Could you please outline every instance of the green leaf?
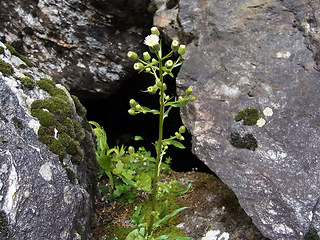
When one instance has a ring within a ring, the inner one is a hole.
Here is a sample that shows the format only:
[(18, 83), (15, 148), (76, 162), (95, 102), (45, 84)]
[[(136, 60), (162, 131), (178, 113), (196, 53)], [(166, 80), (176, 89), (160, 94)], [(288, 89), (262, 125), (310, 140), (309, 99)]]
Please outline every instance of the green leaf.
[(167, 214), (168, 210), (168, 200), (166, 200), (164, 204), (164, 206), (161, 213), (159, 215), (159, 219), (160, 219), (164, 218)]
[(136, 226), (140, 225), (144, 219), (145, 215), (145, 214), (140, 215), (141, 207), (142, 209), (142, 204), (140, 204), (137, 208), (135, 212), (134, 213), (131, 218), (131, 222)]
[(154, 223), (154, 228), (156, 228), (163, 224), (164, 223), (169, 219), (177, 214), (181, 211), (190, 207), (183, 207), (181, 208), (180, 208), (176, 210), (170, 214), (167, 215), (161, 219), (160, 219)]
[(126, 238), (125, 240), (147, 240), (145, 239), (147, 238), (143, 237), (145, 232), (145, 229), (143, 228), (139, 229), (136, 229), (129, 233)]
[(151, 177), (148, 173), (144, 173), (144, 172), (140, 174), (136, 176), (135, 175), (136, 185), (135, 185), (137, 188), (149, 193), (151, 192), (151, 181), (152, 183)]
[(165, 140), (165, 143), (169, 145), (172, 145), (181, 149), (185, 149), (184, 145), (177, 141), (173, 140)]
[(169, 235), (164, 235), (160, 236), (154, 239), (155, 240), (159, 240), (168, 239), (169, 237)]
[(122, 173), (124, 164), (123, 165), (122, 161), (118, 161), (120, 162), (117, 162), (116, 166), (113, 170), (113, 173), (117, 175), (120, 175)]
[(193, 238), (189, 237), (183, 237), (185, 236), (181, 237), (176, 237), (171, 240), (190, 240)]
[(134, 139), (136, 141), (144, 140), (143, 137), (139, 136), (135, 136)]
[(110, 156), (104, 155), (100, 156), (98, 156), (97, 159), (98, 162), (102, 169), (103, 169), (107, 172), (111, 172), (113, 169), (112, 161), (111, 160)]
[(172, 106), (170, 106), (166, 112), (165, 112), (163, 116), (164, 118), (167, 117), (168, 117), (169, 113), (172, 108)]

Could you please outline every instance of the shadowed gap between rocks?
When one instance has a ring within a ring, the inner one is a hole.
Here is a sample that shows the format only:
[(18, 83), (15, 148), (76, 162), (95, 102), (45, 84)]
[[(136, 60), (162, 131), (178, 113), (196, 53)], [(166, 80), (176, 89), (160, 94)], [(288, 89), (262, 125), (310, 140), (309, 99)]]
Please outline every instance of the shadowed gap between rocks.
[[(147, 87), (154, 84), (154, 80), (151, 75), (143, 74), (136, 74), (133, 78), (126, 81), (120, 89), (107, 99), (91, 100), (93, 99), (80, 99), (82, 103), (86, 108), (88, 112), (87, 117), (89, 121), (95, 121), (104, 127), (108, 138), (108, 143), (110, 147), (117, 145), (134, 146), (137, 150), (139, 146), (143, 146), (149, 151), (155, 154), (155, 150), (152, 143), (156, 141), (158, 137), (158, 115), (145, 114), (138, 114), (134, 116), (129, 115), (128, 111), (129, 107), (129, 100), (133, 98), (143, 106), (151, 108), (158, 109), (158, 96), (141, 92), (141, 90), (146, 90)], [(191, 136), (187, 131), (184, 135), (185, 139), (183, 143), (186, 148), (182, 150), (171, 146), (167, 152), (166, 157), (171, 157), (172, 161), (171, 168), (176, 171), (199, 171), (213, 174), (213, 172), (191, 152)], [(182, 124), (178, 108), (173, 108), (165, 121), (165, 125), (164, 136), (168, 137), (174, 134)], [(164, 79), (168, 88), (167, 93), (171, 96), (176, 95), (176, 87), (175, 80), (168, 76)], [(145, 139), (142, 141), (134, 141), (134, 136), (141, 136)], [(176, 77), (179, 70), (177, 69), (174, 73)]]

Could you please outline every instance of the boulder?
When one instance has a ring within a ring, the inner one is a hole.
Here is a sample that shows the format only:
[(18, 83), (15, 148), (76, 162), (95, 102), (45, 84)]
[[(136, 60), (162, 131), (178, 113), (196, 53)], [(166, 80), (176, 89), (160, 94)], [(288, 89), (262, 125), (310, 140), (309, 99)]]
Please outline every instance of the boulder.
[(142, 53), (142, 44), (144, 36), (141, 32), (148, 31), (152, 22), (152, 17), (155, 7), (146, 0), (112, 1), (92, 0), (84, 1), (38, 0), (34, 1), (22, 0), (13, 1), (3, 0), (0, 4), (0, 14), (2, 22), (2, 27), (0, 31), (0, 36), (2, 40), (12, 45), (23, 54), (29, 56), (41, 69), (50, 74), (51, 77), (69, 86), (72, 92), (79, 97), (94, 98), (105, 97), (115, 92), (120, 87), (124, 80), (132, 76), (134, 72), (131, 61), (126, 56), (127, 52), (132, 49)]
[[(182, 31), (193, 38), (187, 48), (186, 61), (182, 66), (177, 78), (177, 90), (193, 87), (196, 101), (183, 108), (181, 112), (182, 120), (192, 134), (193, 152), (235, 192), (242, 207), (265, 236), (271, 239), (302, 239), (307, 234), (317, 234), (320, 230), (320, 189), (319, 185), (320, 151), (320, 112), (319, 108), (320, 96), (319, 92), (320, 86), (319, 58), (320, 3), (315, 1), (301, 0), (294, 1), (234, 0), (219, 1), (215, 0), (180, 0), (179, 10), (160, 8), (156, 15), (155, 23), (172, 38), (179, 37), (178, 32)], [(169, 18), (179, 20), (175, 21), (162, 21)], [(176, 12), (177, 16), (171, 16)]]
[(64, 239), (86, 239), (90, 231), (90, 225), (93, 219), (93, 201), (90, 195), (94, 192), (95, 180), (95, 150), (89, 126), (85, 118), (85, 112), (77, 98), (70, 95), (65, 87), (52, 81), (41, 71), (34, 67), (20, 68), (30, 61), (11, 47), (0, 42), (0, 186), (0, 238), (9, 240), (22, 239)]

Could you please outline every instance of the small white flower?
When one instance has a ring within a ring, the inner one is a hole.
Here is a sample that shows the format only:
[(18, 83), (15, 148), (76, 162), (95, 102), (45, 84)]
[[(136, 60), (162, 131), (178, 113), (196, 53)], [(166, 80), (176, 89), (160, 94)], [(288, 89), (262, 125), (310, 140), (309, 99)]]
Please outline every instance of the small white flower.
[(264, 126), (266, 122), (265, 119), (261, 118), (260, 117), (257, 121), (256, 125), (259, 127), (260, 127)]
[(159, 37), (157, 36), (158, 35), (153, 34), (149, 35), (145, 38), (144, 43), (145, 44), (150, 47), (151, 47), (155, 46), (159, 44)]
[(272, 116), (273, 114), (273, 110), (269, 107), (268, 107), (263, 110), (263, 114), (266, 116)]

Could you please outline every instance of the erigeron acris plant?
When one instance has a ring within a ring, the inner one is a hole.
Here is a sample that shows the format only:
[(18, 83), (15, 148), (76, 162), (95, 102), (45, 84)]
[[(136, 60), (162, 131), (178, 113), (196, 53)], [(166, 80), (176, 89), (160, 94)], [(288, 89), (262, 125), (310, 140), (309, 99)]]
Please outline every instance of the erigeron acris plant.
[[(156, 210), (157, 201), (160, 193), (164, 191), (162, 185), (158, 181), (161, 169), (160, 165), (169, 145), (172, 145), (181, 149), (185, 147), (179, 141), (185, 140), (182, 134), (187, 130), (182, 125), (176, 133), (169, 138), (165, 139), (163, 135), (164, 121), (173, 107), (180, 107), (196, 99), (192, 94), (192, 89), (188, 88), (182, 95), (177, 98), (167, 95), (166, 92), (167, 87), (163, 77), (167, 76), (174, 77), (172, 70), (183, 63), (183, 56), (186, 50), (186, 45), (180, 45), (178, 41), (174, 40), (171, 45), (171, 52), (163, 56), (162, 47), (159, 30), (154, 26), (151, 30), (152, 34), (146, 37), (144, 42), (149, 48), (150, 52), (144, 52), (142, 59), (133, 51), (128, 51), (128, 57), (137, 62), (133, 65), (134, 69), (140, 72), (145, 72), (154, 76), (155, 80), (153, 85), (148, 87), (144, 92), (151, 94), (159, 93), (159, 109), (155, 110), (141, 105), (132, 98), (129, 103), (131, 108), (128, 110), (129, 114), (134, 115), (141, 113), (145, 114), (148, 113), (159, 115), (158, 132), (158, 139), (154, 144), (156, 151), (156, 156), (151, 186), (151, 194), (152, 208), (149, 222), (143, 222), (144, 214), (140, 215), (141, 206), (139, 207), (131, 219), (135, 225), (135, 229), (127, 236), (126, 240), (134, 240), (145, 239), (152, 240), (169, 239), (169, 235), (163, 235), (157, 238), (153, 237), (156, 229), (166, 221), (184, 209), (185, 207), (176, 210), (169, 214), (167, 212), (167, 208), (166, 203), (161, 213)], [(185, 237), (176, 237), (171, 239), (180, 240), (191, 238)], [(176, 60), (169, 59), (175, 54), (177, 56)], [(186, 192), (188, 189), (180, 192), (181, 193)], [(164, 189), (169, 193), (170, 189)]]

